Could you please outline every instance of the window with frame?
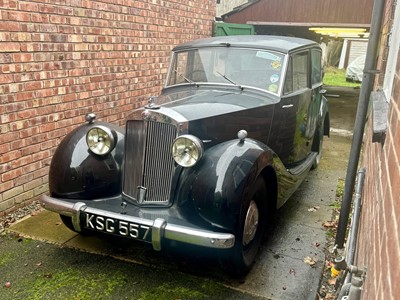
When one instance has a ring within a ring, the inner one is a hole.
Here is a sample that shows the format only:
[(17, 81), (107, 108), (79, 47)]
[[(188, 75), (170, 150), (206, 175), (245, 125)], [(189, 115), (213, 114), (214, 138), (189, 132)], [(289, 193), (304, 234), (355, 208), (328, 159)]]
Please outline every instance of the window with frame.
[(311, 84), (313, 85), (320, 84), (322, 81), (322, 52), (318, 49), (312, 49), (311, 52)]
[(309, 76), (308, 61), (308, 52), (303, 52), (292, 55), (289, 60), (284, 89), (284, 93), (287, 94), (293, 92), (299, 91), (299, 90), (307, 88), (309, 86), (308, 81)]

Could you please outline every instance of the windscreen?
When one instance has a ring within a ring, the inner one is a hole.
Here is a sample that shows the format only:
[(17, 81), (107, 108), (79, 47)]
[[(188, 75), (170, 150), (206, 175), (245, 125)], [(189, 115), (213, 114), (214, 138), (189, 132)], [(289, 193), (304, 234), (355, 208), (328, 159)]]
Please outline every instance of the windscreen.
[(208, 48), (192, 49), (191, 50), (174, 53), (168, 76), (167, 86), (189, 83), (209, 83), (230, 84), (244, 86), (249, 86), (266, 90), (275, 94), (279, 92), (282, 81), (283, 83), (282, 74), (284, 55), (280, 53), (264, 50), (251, 49), (228, 47), (212, 47)]

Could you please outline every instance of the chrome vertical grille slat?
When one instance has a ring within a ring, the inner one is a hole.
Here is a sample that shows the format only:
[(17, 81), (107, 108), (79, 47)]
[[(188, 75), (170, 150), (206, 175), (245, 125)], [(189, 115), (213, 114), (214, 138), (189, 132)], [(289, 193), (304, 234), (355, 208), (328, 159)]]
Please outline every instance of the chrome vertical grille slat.
[[(129, 121), (126, 128), (127, 132), (126, 137), (125, 162), (124, 175), (124, 185), (123, 190), (125, 195), (139, 204), (160, 204), (164, 205), (169, 204), (172, 180), (174, 169), (174, 162), (171, 153), (172, 144), (177, 135), (177, 128), (172, 124), (149, 121)], [(146, 195), (144, 199), (138, 199), (138, 187), (144, 187), (146, 190)]]

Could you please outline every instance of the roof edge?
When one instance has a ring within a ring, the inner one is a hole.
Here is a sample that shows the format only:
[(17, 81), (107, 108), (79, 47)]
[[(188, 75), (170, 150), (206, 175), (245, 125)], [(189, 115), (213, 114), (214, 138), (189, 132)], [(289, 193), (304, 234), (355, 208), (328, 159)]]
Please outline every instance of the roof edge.
[(370, 28), (371, 24), (346, 23), (321, 23), (303, 22), (305, 23), (299, 22), (273, 22), (253, 21), (249, 21), (245, 24), (254, 25), (276, 26), (282, 26), (313, 27), (340, 27), (344, 28), (353, 27)]

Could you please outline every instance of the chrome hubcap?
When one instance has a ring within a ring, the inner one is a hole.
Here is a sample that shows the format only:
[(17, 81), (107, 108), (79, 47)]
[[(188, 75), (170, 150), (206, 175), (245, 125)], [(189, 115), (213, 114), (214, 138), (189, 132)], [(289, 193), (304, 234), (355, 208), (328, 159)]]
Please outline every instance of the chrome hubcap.
[(247, 246), (254, 238), (258, 227), (259, 219), (259, 213), (258, 208), (256, 203), (252, 200), (250, 203), (246, 216), (245, 223), (244, 222), (243, 241), (243, 246)]

